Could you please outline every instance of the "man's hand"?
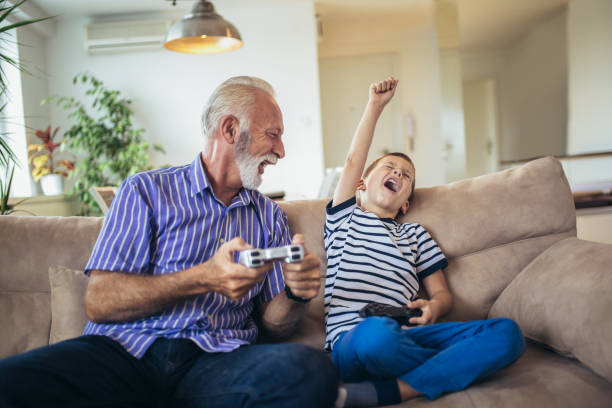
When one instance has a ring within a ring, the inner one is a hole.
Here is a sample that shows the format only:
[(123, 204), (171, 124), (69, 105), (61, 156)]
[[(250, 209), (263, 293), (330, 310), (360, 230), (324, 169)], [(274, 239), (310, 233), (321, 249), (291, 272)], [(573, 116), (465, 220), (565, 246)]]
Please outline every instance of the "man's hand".
[(306, 299), (310, 299), (316, 297), (319, 291), (321, 283), (321, 263), (318, 257), (313, 254), (309, 253), (304, 244), (304, 238), (302, 234), (296, 234), (292, 240), (292, 244), (301, 244), (304, 248), (304, 257), (302, 261), (298, 263), (287, 263), (283, 264), (283, 272), (285, 284), (291, 291), (293, 295)]
[(249, 268), (241, 264), (235, 262), (234, 252), (252, 249), (252, 246), (248, 244), (241, 238), (237, 237), (223, 244), (214, 255), (208, 261), (201, 265), (201, 277), (203, 285), (207, 286), (210, 290), (221, 294), (233, 300), (240, 300), (247, 294), (250, 289), (260, 282), (264, 280), (266, 273), (272, 268), (272, 263), (267, 263), (259, 268)]
[(369, 90), (369, 103), (374, 105), (382, 109), (393, 97), (395, 93), (396, 88), (398, 81), (392, 77), (389, 77), (388, 79), (375, 83), (371, 84)]

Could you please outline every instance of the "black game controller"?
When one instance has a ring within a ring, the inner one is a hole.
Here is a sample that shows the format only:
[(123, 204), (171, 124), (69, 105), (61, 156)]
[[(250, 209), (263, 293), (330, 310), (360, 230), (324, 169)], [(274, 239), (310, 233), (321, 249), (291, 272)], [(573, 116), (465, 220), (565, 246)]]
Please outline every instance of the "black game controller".
[(392, 318), (397, 321), (401, 325), (405, 325), (411, 327), (417, 325), (409, 322), (410, 318), (415, 317), (419, 317), (423, 314), (421, 309), (411, 309), (406, 306), (398, 307), (400, 306), (392, 306), (379, 303), (369, 303), (362, 308), (359, 312), (360, 317), (380, 316), (384, 316)]

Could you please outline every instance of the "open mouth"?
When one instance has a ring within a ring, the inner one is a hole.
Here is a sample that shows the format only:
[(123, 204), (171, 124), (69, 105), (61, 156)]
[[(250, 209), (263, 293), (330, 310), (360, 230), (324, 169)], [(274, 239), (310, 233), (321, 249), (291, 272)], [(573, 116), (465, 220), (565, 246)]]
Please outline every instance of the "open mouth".
[(264, 171), (266, 166), (270, 165), (274, 165), (277, 163), (267, 160), (265, 160), (261, 162), (259, 166), (259, 171), (261, 175)]
[(384, 186), (388, 189), (394, 192), (397, 192), (399, 188), (398, 182), (392, 178), (391, 178), (384, 182)]

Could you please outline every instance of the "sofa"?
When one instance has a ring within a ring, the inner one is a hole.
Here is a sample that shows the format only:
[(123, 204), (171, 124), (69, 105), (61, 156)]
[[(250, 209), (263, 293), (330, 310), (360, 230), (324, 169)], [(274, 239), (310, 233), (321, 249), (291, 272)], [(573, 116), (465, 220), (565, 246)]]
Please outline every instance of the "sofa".
[[(560, 162), (550, 157), (497, 173), (435, 187), (416, 189), (410, 210), (404, 219), (419, 222), (431, 232), (449, 259), (449, 265), (444, 271), (454, 299), (453, 309), (444, 320), (467, 320), (508, 317), (519, 324), (527, 340), (527, 351), (517, 362), (461, 392), (445, 395), (432, 402), (420, 397), (396, 406), (405, 407), (611, 407), (612, 400), (612, 246), (580, 240), (576, 236), (576, 220), (572, 195)], [(79, 335), (85, 323), (83, 296), (88, 280), (82, 273), (102, 223), (102, 218), (84, 217), (33, 217), (1, 216), (0, 221), (0, 358)], [(307, 247), (324, 261), (323, 232), (325, 200), (280, 202), (293, 231), (305, 234)], [(321, 348), (324, 342), (323, 294), (309, 303), (307, 312), (294, 336), (287, 340)]]

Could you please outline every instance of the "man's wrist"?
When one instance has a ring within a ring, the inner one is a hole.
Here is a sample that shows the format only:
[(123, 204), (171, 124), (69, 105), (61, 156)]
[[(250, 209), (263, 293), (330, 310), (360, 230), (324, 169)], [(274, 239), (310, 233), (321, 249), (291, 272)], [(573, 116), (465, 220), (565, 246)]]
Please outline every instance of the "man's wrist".
[(208, 272), (210, 268), (210, 260), (209, 260), (201, 264), (195, 265), (182, 273), (186, 273), (184, 288), (186, 294), (191, 295), (199, 295), (214, 291), (210, 282), (205, 278), (208, 276)]
[(297, 302), (302, 303), (306, 303), (310, 301), (312, 299), (307, 299), (294, 295), (291, 291), (289, 287), (290, 286), (285, 285), (285, 288), (286, 296), (290, 299)]

